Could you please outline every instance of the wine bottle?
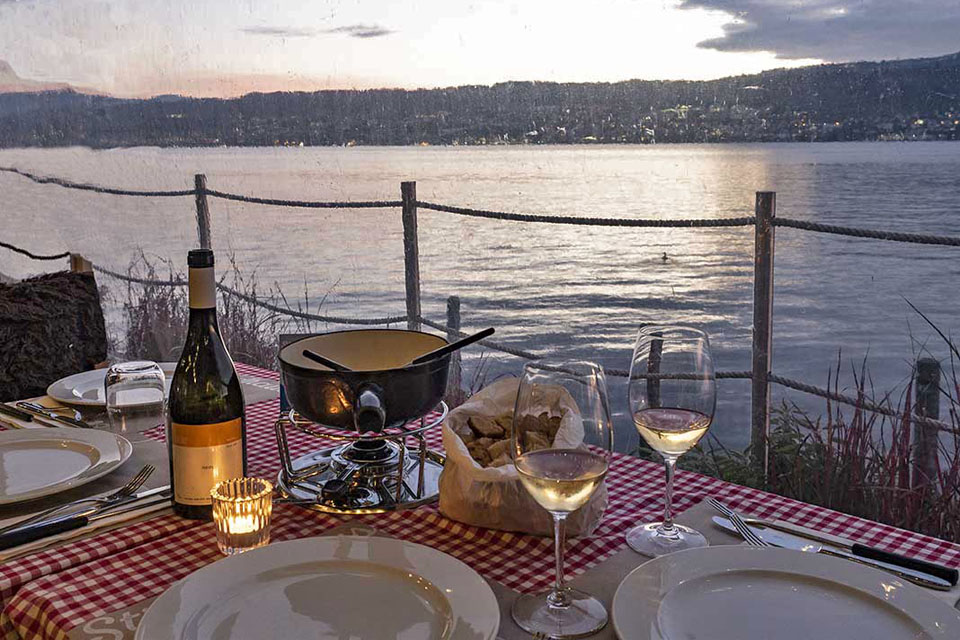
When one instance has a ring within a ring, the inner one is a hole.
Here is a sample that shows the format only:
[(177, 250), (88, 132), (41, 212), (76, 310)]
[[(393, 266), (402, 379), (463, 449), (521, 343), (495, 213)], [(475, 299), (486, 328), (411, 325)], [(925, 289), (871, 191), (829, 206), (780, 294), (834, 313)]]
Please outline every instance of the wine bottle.
[(210, 490), (218, 481), (246, 475), (246, 429), (243, 393), (234, 365), (221, 337), (216, 316), (216, 283), (214, 275), (214, 255), (210, 249), (195, 249), (188, 253), (189, 283), (189, 317), (186, 341), (172, 380), (168, 408), (167, 436), (173, 509), (180, 516), (193, 519), (212, 519)]

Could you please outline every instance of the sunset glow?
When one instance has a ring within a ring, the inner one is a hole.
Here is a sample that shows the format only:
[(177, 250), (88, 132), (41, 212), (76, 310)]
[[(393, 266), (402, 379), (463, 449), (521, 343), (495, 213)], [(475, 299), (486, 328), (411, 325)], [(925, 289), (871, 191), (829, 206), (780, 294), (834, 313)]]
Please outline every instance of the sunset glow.
[(392, 87), (411, 88), (495, 83), (508, 80), (615, 81), (630, 79), (703, 79), (817, 62), (813, 59), (778, 59), (773, 52), (722, 52), (697, 46), (702, 41), (723, 36), (723, 26), (731, 21), (731, 15), (717, 10), (680, 7), (677, 1), (647, 2), (608, 0), (578, 7), (546, 1), (465, 3), (440, 0), (347, 3), (333, 2), (296, 3), (280, 1), (239, 4), (225, 0), (197, 3), (175, 0), (165, 3), (119, 0), (95, 3), (45, 0), (0, 0), (0, 60), (6, 60), (21, 78), (46, 82), (60, 82), (120, 96), (140, 96), (169, 93), (211, 96), (232, 96), (251, 91)]

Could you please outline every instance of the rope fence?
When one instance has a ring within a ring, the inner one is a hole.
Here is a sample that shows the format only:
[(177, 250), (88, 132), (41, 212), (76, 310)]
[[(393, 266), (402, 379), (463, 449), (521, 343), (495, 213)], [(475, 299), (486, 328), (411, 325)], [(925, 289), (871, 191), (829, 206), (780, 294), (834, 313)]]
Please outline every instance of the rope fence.
[(573, 216), (562, 216), (512, 213), (468, 208), (417, 201), (417, 207), (464, 216), (509, 221), (589, 226), (616, 227), (669, 227), (692, 228), (747, 226), (755, 224), (755, 217), (751, 216), (732, 218), (706, 219), (658, 219), (604, 218)]
[[(605, 227), (668, 228), (706, 228), (750, 226), (756, 224), (756, 216), (710, 219), (630, 219), (514, 213), (454, 206), (416, 200), (415, 205), (424, 209), (464, 216), (507, 221)], [(178, 197), (202, 195), (228, 200), (262, 205), (307, 208), (347, 209), (376, 208), (398, 208), (404, 204), (399, 200), (350, 201), (313, 201), (255, 197), (209, 189), (165, 190), (131, 190), (77, 182), (57, 177), (40, 176), (17, 168), (0, 166), (0, 171), (18, 175), (39, 184), (52, 184), (67, 188), (111, 195), (150, 197)], [(829, 234), (927, 245), (960, 246), (960, 237), (898, 232), (850, 227), (783, 218), (773, 218), (773, 225)], [(66, 253), (37, 259), (57, 259), (70, 255)], [(4, 243), (0, 245), (18, 252), (24, 251)]]
[[(299, 319), (335, 324), (370, 326), (380, 326), (400, 323), (408, 320), (406, 315), (364, 318), (314, 314), (274, 304), (244, 293), (218, 282), (216, 287), (223, 293), (272, 312)], [(904, 419), (905, 415), (891, 408), (862, 398), (852, 397), (771, 373), (767, 377), (769, 381), (791, 389), (893, 418)], [(147, 286), (184, 287), (188, 283), (181, 279), (163, 280), (137, 277), (94, 265), (95, 272), (126, 282)], [(494, 350), (528, 360), (538, 360), (542, 355), (485, 338), (478, 343)], [(61, 259), (70, 256), (69, 252), (47, 256), (38, 255), (5, 242), (0, 242), (0, 246), (37, 260)], [(437, 330), (463, 337), (471, 334), (421, 316), (417, 319), (422, 323)], [(956, 431), (951, 425), (938, 420), (912, 415), (911, 420), (951, 433)], [(753, 379), (752, 371), (720, 371), (715, 373), (715, 379)], [(661, 374), (655, 377), (662, 379), (695, 379), (697, 374)], [(615, 377), (629, 377), (628, 369), (606, 368), (606, 374)], [(638, 378), (647, 378), (650, 374), (638, 374)]]
[(190, 196), (195, 194), (195, 189), (167, 191), (169, 190), (151, 191), (121, 189), (90, 184), (73, 182), (62, 178), (40, 176), (12, 167), (0, 167), (0, 171), (18, 175), (28, 179), (38, 184), (52, 184), (66, 188), (112, 195), (151, 197), (175, 197)]
[(241, 195), (207, 189), (202, 192), (209, 196), (227, 200), (264, 205), (307, 208), (351, 208), (355, 209), (364, 208), (396, 208), (402, 206), (402, 201), (306, 201), (265, 198)]
[(377, 318), (356, 318), (336, 316), (325, 316), (291, 309), (263, 301), (253, 296), (240, 292), (221, 283), (217, 283), (217, 289), (224, 293), (270, 311), (295, 318), (337, 324), (360, 325), (388, 325), (407, 321), (407, 315), (390, 316)]
[(30, 251), (5, 242), (0, 241), (0, 246), (25, 256), (33, 260), (42, 261), (59, 260), (69, 257), (70, 253), (65, 251), (57, 254), (36, 254)]
[(187, 282), (179, 279), (175, 280), (165, 280), (142, 278), (126, 274), (119, 273), (97, 265), (92, 265), (93, 270), (98, 273), (126, 282), (149, 286), (180, 287), (186, 286)]
[(907, 243), (950, 246), (960, 246), (960, 237), (943, 236), (874, 230), (825, 224), (784, 218), (774, 218), (772, 223), (776, 226), (789, 227), (822, 233), (862, 238), (868, 238)]
[[(416, 208), (462, 216), (503, 221), (605, 227), (662, 228), (714, 228), (756, 226), (758, 239), (771, 240), (762, 227), (779, 226), (826, 234), (926, 245), (960, 246), (960, 237), (866, 229), (775, 217), (772, 208), (762, 213), (758, 207), (757, 215), (727, 218), (661, 219), (643, 219), (525, 214), (446, 205), (416, 200), (414, 183), (404, 183), (403, 187), (413, 185), (414, 189), (403, 194), (403, 200), (331, 201), (294, 200), (249, 196), (207, 189), (204, 176), (197, 176), (194, 189), (176, 190), (130, 190), (71, 181), (64, 178), (41, 176), (13, 167), (0, 167), (0, 171), (20, 176), (38, 184), (52, 184), (65, 188), (112, 195), (148, 197), (197, 197), (198, 219), (203, 209), (209, 241), (209, 216), (206, 212), (206, 197), (262, 205), (322, 209), (402, 208), (406, 235), (408, 218), (412, 218), (415, 236)], [(222, 293), (271, 312), (299, 319), (336, 324), (374, 326), (416, 321), (448, 334), (462, 337), (468, 334), (460, 330), (422, 317), (419, 310), (419, 298), (412, 309), (408, 298), (408, 314), (373, 318), (359, 318), (316, 314), (284, 307), (236, 290), (219, 282), (216, 286)], [(770, 383), (896, 419), (905, 419), (904, 415), (885, 405), (831, 391), (768, 372), (762, 384)], [(187, 286), (184, 280), (143, 278), (93, 265), (95, 272), (125, 282), (147, 286)], [(485, 338), (480, 344), (497, 351), (529, 360), (540, 359), (539, 354)], [(758, 365), (755, 357), (755, 371), (725, 371), (715, 373), (717, 379), (752, 379), (756, 385), (767, 364)], [(0, 240), (0, 246), (34, 260), (56, 260), (70, 257), (70, 252), (40, 255)], [(955, 432), (952, 426), (939, 420), (918, 416), (908, 416), (914, 422), (951, 433)], [(619, 369), (607, 369), (608, 376), (627, 377), (629, 372)]]
[[(371, 326), (396, 324), (408, 320), (406, 315), (389, 316), (376, 318), (359, 318), (314, 314), (278, 305), (241, 292), (218, 281), (216, 285), (217, 289), (226, 295), (240, 299), (248, 303), (272, 312), (300, 319), (336, 324), (359, 325)], [(121, 273), (93, 265), (95, 271), (102, 274), (125, 282), (149, 286), (180, 287), (187, 286), (187, 282), (181, 279), (171, 280), (148, 279)]]
[(857, 398), (834, 392), (771, 373), (767, 377), (769, 381), (782, 386), (875, 413), (898, 419), (903, 419), (907, 417), (915, 422), (934, 427), (950, 433), (955, 433), (956, 429), (951, 425), (941, 421), (916, 415), (907, 416), (889, 407), (861, 398)]

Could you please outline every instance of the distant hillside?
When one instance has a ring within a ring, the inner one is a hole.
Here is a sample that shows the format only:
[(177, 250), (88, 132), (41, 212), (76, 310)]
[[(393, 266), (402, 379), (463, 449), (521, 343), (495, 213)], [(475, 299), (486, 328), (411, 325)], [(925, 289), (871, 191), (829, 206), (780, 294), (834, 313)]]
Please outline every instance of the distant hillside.
[(615, 83), (574, 83), (518, 82), (428, 90), (383, 90), (253, 94), (230, 100), (166, 96), (143, 100), (118, 99), (64, 91), (0, 95), (0, 147), (82, 145), (97, 147), (144, 145), (366, 145), (626, 142), (633, 143), (906, 139), (960, 139), (960, 53), (936, 58), (823, 65), (705, 81), (627, 81)]
[(0, 59), (0, 93), (36, 92), (45, 91), (57, 91), (71, 88), (67, 83), (49, 83), (21, 78), (14, 70), (8, 62)]

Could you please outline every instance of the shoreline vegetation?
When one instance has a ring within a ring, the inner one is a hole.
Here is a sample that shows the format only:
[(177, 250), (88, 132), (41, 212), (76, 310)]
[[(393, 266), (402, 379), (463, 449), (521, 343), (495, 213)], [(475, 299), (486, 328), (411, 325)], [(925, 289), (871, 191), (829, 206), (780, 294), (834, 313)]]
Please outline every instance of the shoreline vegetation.
[(231, 99), (158, 96), (147, 99), (124, 99), (67, 90), (0, 94), (0, 148), (79, 146), (102, 148), (141, 146), (392, 146), (435, 145), (672, 143), (903, 140), (960, 140), (960, 52), (934, 58), (831, 64), (769, 71), (705, 81), (627, 81), (611, 83), (567, 83), (516, 81), (488, 85), (411, 90), (389, 89), (254, 93)]
[[(787, 401), (774, 410), (771, 422), (770, 471), (765, 480), (751, 461), (751, 452), (730, 450), (713, 439), (701, 443), (680, 461), (681, 468), (947, 540), (960, 541), (960, 420), (960, 372), (956, 371), (960, 352), (949, 337), (940, 333), (951, 354), (949, 365), (944, 365), (941, 395), (948, 414), (942, 417), (955, 431), (939, 439), (936, 476), (927, 485), (914, 485), (911, 476), (914, 448), (911, 420), (891, 418), (826, 401), (824, 414), (814, 417)], [(130, 284), (100, 288), (105, 301), (121, 306), (124, 328), (122, 338), (111, 345), (111, 357), (176, 360), (186, 325), (186, 290), (182, 287)], [(278, 333), (317, 332), (325, 329), (312, 321), (284, 317), (237, 298), (220, 296), (219, 322), (228, 350), (236, 360), (275, 370)], [(277, 286), (263, 287), (255, 273), (244, 275), (232, 259), (219, 277), (245, 295), (260, 296), (281, 307), (316, 313), (322, 308), (323, 300), (311, 309), (304, 303), (310, 297), (305, 285), (302, 299), (290, 300)], [(151, 279), (178, 280), (185, 275), (166, 262), (155, 264), (141, 252), (127, 269), (130, 275)], [(463, 389), (449, 389), (446, 400), (454, 407), (490, 382), (482, 355)], [(852, 370), (853, 395), (866, 401), (877, 397), (865, 361)], [(912, 413), (912, 387), (909, 383), (896, 404), (887, 392), (879, 403), (908, 416)], [(851, 393), (840, 384), (843, 364), (840, 354), (827, 376), (830, 391)], [(657, 454), (641, 445), (633, 454), (659, 462)]]

